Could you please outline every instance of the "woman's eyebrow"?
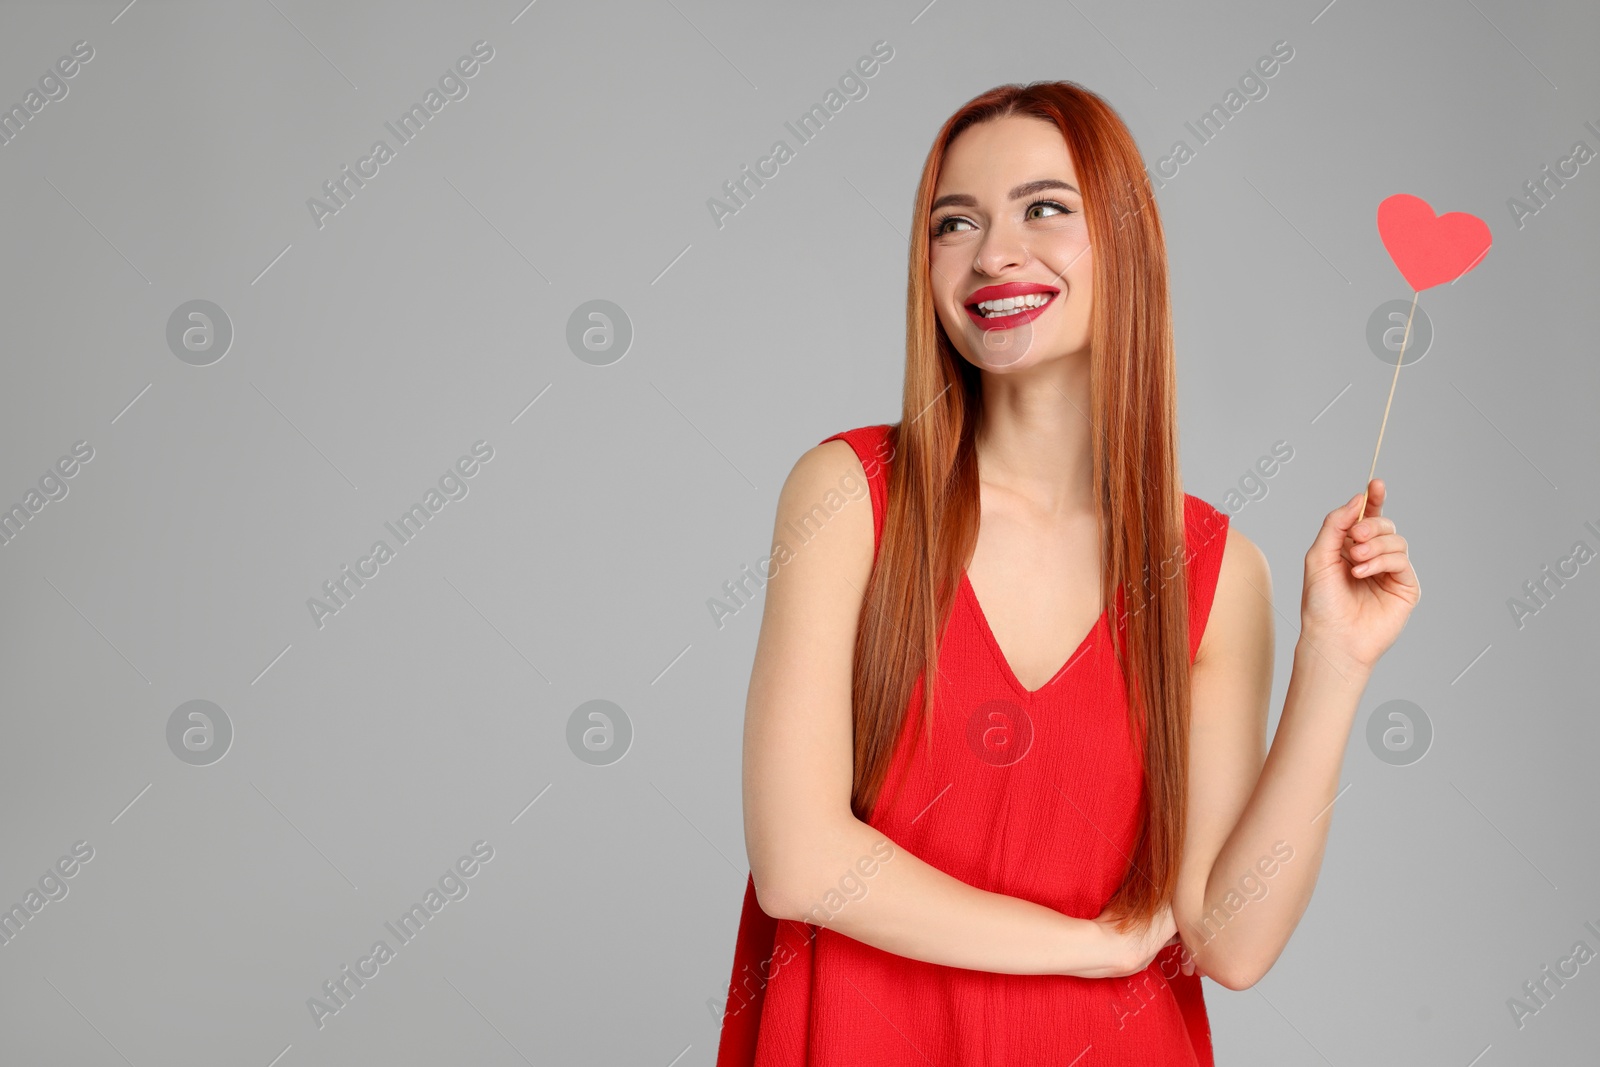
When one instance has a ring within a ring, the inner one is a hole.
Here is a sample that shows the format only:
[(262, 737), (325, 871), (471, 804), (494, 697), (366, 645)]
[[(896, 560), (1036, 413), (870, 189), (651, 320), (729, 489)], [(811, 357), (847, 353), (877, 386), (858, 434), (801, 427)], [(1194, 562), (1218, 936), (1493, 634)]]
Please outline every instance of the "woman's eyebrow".
[[(1040, 179), (1019, 185), (1010, 191), (1009, 198), (1015, 200), (1050, 188), (1063, 188), (1082, 195), (1077, 187), (1067, 182), (1056, 179)], [(937, 199), (931, 206), (930, 211), (946, 206), (977, 207), (977, 201), (972, 195), (960, 193), (951, 193)]]

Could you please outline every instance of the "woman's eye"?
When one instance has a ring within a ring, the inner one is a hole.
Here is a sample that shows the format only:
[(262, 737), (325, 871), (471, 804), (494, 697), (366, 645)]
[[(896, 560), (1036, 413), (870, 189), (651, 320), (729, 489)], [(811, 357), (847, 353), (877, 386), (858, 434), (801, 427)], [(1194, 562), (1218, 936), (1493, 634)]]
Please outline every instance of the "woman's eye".
[[(1030, 220), (1068, 215), (1074, 211), (1055, 201), (1035, 201), (1025, 210), (1025, 217)], [(976, 228), (971, 221), (961, 216), (945, 216), (934, 223), (933, 233), (935, 237), (957, 232), (957, 227)]]

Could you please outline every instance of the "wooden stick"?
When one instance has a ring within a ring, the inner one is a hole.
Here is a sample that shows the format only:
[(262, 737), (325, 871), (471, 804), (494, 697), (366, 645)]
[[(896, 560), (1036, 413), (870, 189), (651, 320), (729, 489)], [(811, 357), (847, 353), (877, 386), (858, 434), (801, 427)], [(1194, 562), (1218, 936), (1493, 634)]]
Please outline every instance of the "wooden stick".
[(1413, 316), (1420, 291), (1415, 291), (1396, 365), (1395, 372), (1385, 409), (1371, 467), (1363, 492), (1363, 500), (1358, 522), (1364, 517), (1368, 493), (1375, 470), (1378, 454), (1396, 386), (1406, 344), (1408, 340)]

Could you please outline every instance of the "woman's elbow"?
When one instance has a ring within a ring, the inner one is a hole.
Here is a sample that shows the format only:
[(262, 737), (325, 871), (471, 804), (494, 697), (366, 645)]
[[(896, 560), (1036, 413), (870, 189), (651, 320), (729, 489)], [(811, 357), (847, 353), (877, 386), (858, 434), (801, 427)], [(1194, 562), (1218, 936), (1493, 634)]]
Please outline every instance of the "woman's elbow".
[(1213, 967), (1203, 967), (1203, 974), (1230, 991), (1244, 991), (1255, 985), (1271, 969), (1272, 961), (1265, 962), (1242, 960), (1238, 961), (1229, 960), (1225, 961), (1211, 961)]
[[(819, 904), (824, 904), (831, 893), (837, 893), (838, 874), (829, 879), (825, 873), (840, 865), (839, 857), (857, 846), (839, 835), (849, 833), (818, 817), (810, 820), (811, 834), (787, 836), (785, 847), (764, 849), (763, 854), (752, 860), (752, 879), (755, 885), (757, 901), (763, 912), (774, 918), (795, 921), (814, 921)], [(873, 853), (879, 853), (881, 846), (874, 846)]]
[(786, 885), (782, 883), (770, 872), (752, 870), (752, 876), (757, 902), (762, 912), (775, 919), (789, 919), (789, 898)]
[(755, 849), (747, 849), (750, 853), (751, 876), (758, 905), (765, 914), (776, 919), (793, 919), (796, 915), (796, 901), (804, 892), (807, 865), (804, 858), (808, 853), (804, 844), (793, 839), (793, 835), (768, 833), (758, 840), (762, 841)]

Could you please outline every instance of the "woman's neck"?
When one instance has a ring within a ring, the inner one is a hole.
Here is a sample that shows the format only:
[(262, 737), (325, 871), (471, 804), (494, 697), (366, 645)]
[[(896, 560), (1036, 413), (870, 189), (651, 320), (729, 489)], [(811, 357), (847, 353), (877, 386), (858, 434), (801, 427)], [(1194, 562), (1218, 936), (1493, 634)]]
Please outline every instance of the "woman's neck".
[(1052, 360), (1011, 375), (983, 371), (980, 417), (976, 437), (980, 481), (1020, 496), (1049, 516), (1092, 511), (1092, 440), (1090, 363), (1088, 353)]

